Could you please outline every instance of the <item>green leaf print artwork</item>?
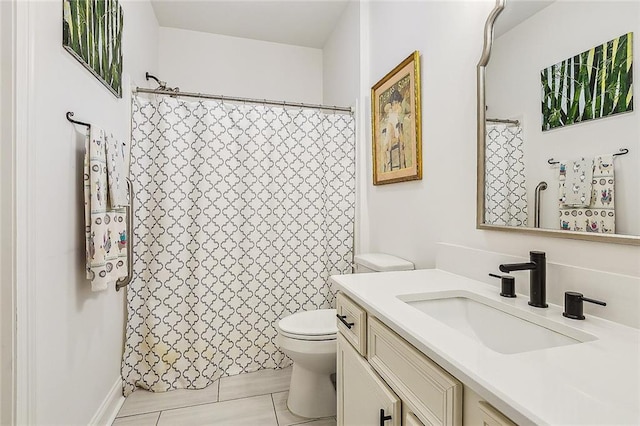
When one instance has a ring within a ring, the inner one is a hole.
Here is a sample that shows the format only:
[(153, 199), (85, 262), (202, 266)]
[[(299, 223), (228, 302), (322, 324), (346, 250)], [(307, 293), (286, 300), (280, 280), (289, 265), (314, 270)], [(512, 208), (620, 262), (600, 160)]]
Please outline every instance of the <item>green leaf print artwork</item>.
[(546, 131), (551, 129), (621, 113), (633, 111), (633, 56), (632, 51), (633, 33), (628, 33), (546, 68), (541, 71), (541, 94), (542, 130)]
[(122, 95), (121, 81), (122, 69), (122, 57), (121, 46), (123, 22), (123, 13), (118, 0), (63, 0), (63, 46), (70, 53), (104, 84), (119, 99)]

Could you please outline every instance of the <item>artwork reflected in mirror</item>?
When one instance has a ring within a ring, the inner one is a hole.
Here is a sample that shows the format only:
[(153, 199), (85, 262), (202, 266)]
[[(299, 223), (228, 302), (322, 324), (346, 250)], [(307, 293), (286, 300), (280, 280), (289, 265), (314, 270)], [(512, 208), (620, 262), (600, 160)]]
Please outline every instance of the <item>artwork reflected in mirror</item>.
[(640, 30), (640, 2), (610, 1), (527, 1), (509, 0), (496, 22), (490, 60), (485, 71), (486, 120), (484, 148), (484, 203), (482, 207), (483, 224), (522, 228), (540, 228), (559, 232), (640, 236), (640, 120), (633, 104), (633, 59), (637, 43), (633, 43), (634, 33)]
[(628, 33), (546, 68), (541, 71), (542, 103), (542, 131), (621, 113), (633, 111), (633, 33)]

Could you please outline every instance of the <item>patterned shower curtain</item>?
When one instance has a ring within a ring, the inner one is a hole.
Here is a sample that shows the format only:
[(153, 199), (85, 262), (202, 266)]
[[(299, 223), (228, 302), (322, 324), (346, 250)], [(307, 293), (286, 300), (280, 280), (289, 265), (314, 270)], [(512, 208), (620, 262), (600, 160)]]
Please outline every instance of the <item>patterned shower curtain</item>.
[(493, 124), (486, 127), (485, 176), (485, 223), (493, 225), (514, 226), (527, 226), (527, 200), (524, 159), (524, 142), (522, 136), (522, 127), (518, 126), (502, 124)]
[(154, 391), (203, 388), (222, 376), (290, 365), (290, 361), (275, 345), (277, 320), (291, 313), (333, 306), (335, 295), (327, 280), (330, 275), (350, 272), (355, 196), (355, 129), (352, 115), (324, 113), (317, 110), (234, 104), (215, 101), (190, 102), (161, 95), (151, 100), (135, 96), (132, 107), (132, 178), (137, 204), (134, 219), (135, 256), (134, 277), (127, 290), (128, 318), (122, 368), (125, 396), (139, 387)]

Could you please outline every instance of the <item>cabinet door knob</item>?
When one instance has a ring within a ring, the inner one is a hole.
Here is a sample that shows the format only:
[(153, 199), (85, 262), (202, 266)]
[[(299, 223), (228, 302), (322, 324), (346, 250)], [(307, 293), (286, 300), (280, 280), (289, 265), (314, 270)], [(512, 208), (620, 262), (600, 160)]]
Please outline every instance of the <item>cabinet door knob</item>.
[(385, 416), (385, 414), (384, 409), (380, 409), (380, 426), (384, 426), (384, 424), (387, 420), (391, 420), (392, 418), (392, 416), (391, 415)]
[(354, 324), (355, 323), (350, 323), (346, 321), (347, 316), (345, 315), (336, 314), (337, 318), (348, 328), (351, 329), (351, 328)]

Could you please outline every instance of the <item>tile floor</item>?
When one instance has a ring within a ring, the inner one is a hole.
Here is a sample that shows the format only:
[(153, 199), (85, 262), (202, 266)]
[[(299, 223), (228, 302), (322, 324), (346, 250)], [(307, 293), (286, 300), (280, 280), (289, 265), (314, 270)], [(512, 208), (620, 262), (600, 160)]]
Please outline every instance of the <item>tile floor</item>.
[(297, 416), (288, 411), (286, 403), (291, 372), (291, 368), (280, 370), (266, 370), (223, 378), (203, 390), (179, 390), (163, 393), (155, 393), (138, 390), (127, 398), (112, 426), (218, 425), (279, 426), (301, 425), (310, 426), (335, 426), (337, 420), (333, 417), (318, 419), (310, 419)]

